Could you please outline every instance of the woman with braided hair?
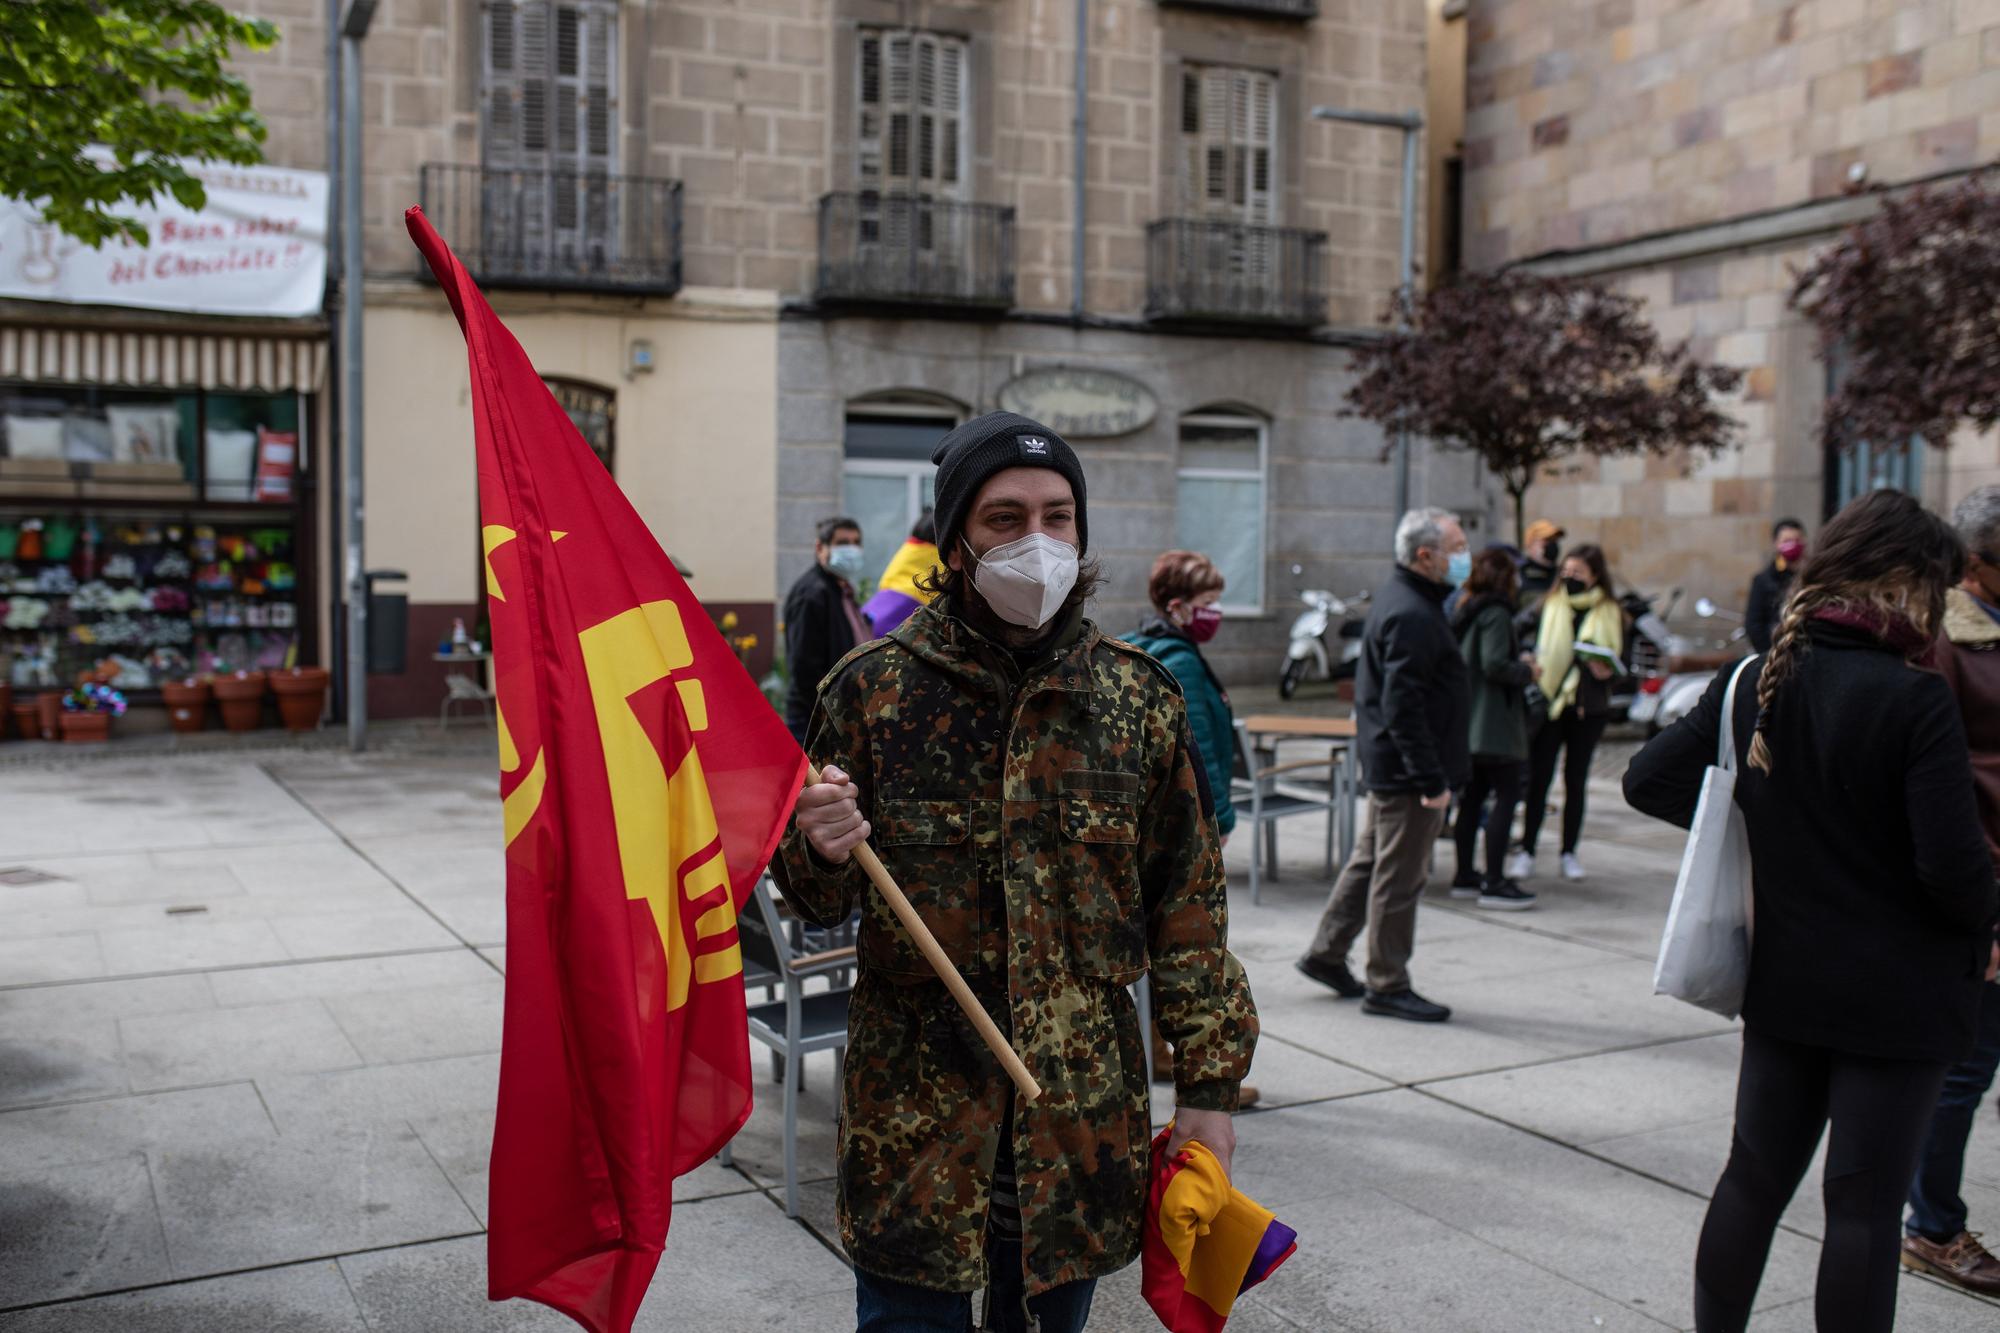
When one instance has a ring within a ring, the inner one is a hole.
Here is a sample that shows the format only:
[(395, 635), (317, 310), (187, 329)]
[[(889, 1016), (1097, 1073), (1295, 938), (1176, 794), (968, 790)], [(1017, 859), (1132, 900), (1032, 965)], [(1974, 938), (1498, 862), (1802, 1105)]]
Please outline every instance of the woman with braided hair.
[[(1827, 1223), (1815, 1295), (1821, 1333), (1889, 1330), (1894, 1322), (1901, 1211), (1946, 1067), (1971, 1047), (1981, 986), (1994, 962), (1995, 874), (1977, 815), (1964, 725), (1946, 681), (1924, 666), (1942, 621), (1945, 591), (1962, 577), (1965, 551), (1951, 528), (1909, 496), (1883, 489), (1853, 502), (1829, 523), (1793, 586), (1767, 656), (1746, 668), (1728, 727), (1741, 757), (1734, 798), (1745, 816), (1752, 869), (1754, 926), (1732, 1149), (1702, 1229), (1695, 1265), (1695, 1315), (1700, 1333), (1744, 1330), (1776, 1227), (1830, 1122), (1824, 1185)], [(1696, 710), (1637, 754), (1625, 775), (1625, 795), (1634, 808), (1685, 827), (1692, 823), (1705, 773), (1717, 753), (1728, 673), (1721, 673)]]

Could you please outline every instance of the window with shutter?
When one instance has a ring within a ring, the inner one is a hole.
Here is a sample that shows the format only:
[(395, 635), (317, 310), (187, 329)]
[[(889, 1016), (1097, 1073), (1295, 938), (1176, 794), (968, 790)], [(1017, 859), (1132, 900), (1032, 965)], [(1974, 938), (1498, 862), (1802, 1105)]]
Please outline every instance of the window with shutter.
[(1185, 215), (1236, 221), (1261, 226), (1276, 225), (1276, 185), (1275, 172), (1277, 79), (1268, 73), (1231, 68), (1189, 65), (1182, 72), (1180, 199)]
[(856, 183), (860, 190), (951, 199), (963, 199), (968, 90), (967, 49), (965, 39), (937, 33), (864, 29), (858, 43), (859, 72), (855, 130)]
[(617, 0), (484, 0), (486, 39), (481, 101), (484, 241), (489, 256), (513, 256), (523, 272), (604, 268), (618, 261), (617, 214), (612, 193), (616, 146)]

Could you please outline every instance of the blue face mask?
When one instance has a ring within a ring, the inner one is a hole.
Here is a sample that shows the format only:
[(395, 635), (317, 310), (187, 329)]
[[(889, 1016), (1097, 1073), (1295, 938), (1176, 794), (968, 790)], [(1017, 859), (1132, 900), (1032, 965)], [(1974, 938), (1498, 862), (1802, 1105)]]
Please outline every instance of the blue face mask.
[(827, 568), (837, 577), (852, 585), (858, 585), (862, 576), (865, 558), (863, 548), (857, 545), (844, 545), (831, 548), (826, 561)]
[(1469, 550), (1462, 550), (1451, 554), (1448, 558), (1448, 565), (1444, 581), (1450, 587), (1457, 588), (1463, 585), (1470, 576), (1472, 561)]

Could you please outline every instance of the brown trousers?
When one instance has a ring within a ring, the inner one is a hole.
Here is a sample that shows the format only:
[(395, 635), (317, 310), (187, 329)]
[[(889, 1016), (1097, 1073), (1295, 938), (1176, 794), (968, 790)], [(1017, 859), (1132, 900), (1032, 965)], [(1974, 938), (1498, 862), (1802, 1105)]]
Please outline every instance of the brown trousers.
[(1352, 856), (1340, 874), (1321, 918), (1310, 955), (1327, 963), (1345, 963), (1352, 944), (1366, 928), (1368, 939), (1367, 985), (1372, 991), (1389, 994), (1411, 988), (1406, 964), (1411, 956), (1418, 902), (1427, 881), (1433, 848), (1444, 826), (1447, 811), (1424, 809), (1418, 795), (1370, 795)]

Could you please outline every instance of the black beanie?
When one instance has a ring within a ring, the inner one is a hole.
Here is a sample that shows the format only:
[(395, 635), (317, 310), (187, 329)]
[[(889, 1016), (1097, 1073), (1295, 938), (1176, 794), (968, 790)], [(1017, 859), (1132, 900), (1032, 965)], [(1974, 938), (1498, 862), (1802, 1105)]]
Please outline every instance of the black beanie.
[(931, 459), (938, 468), (935, 479), (935, 518), (939, 549), (949, 552), (960, 537), (962, 526), (973, 501), (986, 481), (999, 472), (1012, 467), (1042, 467), (1057, 471), (1069, 481), (1075, 501), (1079, 555), (1087, 549), (1086, 490), (1082, 467), (1072, 448), (1057, 434), (1027, 417), (998, 410), (962, 424), (944, 437)]

